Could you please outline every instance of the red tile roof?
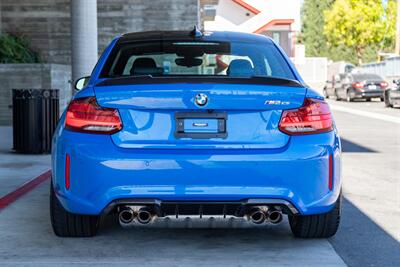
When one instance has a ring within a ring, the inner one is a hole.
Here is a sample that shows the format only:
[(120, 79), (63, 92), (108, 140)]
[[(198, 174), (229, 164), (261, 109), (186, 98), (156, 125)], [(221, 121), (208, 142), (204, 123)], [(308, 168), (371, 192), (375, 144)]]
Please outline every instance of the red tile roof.
[(232, 0), (232, 1), (246, 9), (251, 12), (257, 15), (257, 13), (258, 15), (261, 11), (245, 2), (246, 1), (240, 0)]

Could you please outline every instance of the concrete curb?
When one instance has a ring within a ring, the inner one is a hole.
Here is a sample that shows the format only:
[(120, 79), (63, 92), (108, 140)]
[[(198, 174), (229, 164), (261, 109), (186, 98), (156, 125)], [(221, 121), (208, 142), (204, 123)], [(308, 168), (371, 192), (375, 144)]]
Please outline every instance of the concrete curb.
[(44, 173), (34, 178), (19, 186), (18, 188), (11, 192), (0, 198), (0, 211), (8, 206), (14, 202), (19, 198), (29, 192), (51, 177), (51, 170), (49, 170)]

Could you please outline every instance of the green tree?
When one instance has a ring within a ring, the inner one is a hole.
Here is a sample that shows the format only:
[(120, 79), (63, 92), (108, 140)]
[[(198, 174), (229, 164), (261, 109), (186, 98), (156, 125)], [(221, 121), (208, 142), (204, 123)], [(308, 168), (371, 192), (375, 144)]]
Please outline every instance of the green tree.
[[(390, 43), (391, 35), (390, 28), (387, 11), (381, 1), (375, 0), (336, 0), (330, 10), (325, 10), (324, 13), (325, 20), (324, 33), (330, 46), (335, 47), (344, 46), (351, 49), (357, 58), (358, 64), (362, 64), (364, 55), (371, 47), (376, 48), (384, 46), (386, 41)], [(388, 6), (393, 2), (393, 0), (388, 0)]]
[(385, 35), (384, 39), (381, 44), (381, 49), (384, 51), (388, 52), (392, 52), (395, 46), (396, 31), (397, 9), (397, 4), (395, 0), (388, 0), (387, 3), (385, 11)]
[(329, 56), (329, 50), (327, 44), (327, 40), (323, 33), (324, 26), (325, 20), (323, 13), (326, 10), (330, 8), (334, 1), (335, 0), (304, 0), (302, 8), (302, 29), (301, 38), (302, 42), (305, 46), (306, 52), (306, 56), (312, 57), (325, 56)]

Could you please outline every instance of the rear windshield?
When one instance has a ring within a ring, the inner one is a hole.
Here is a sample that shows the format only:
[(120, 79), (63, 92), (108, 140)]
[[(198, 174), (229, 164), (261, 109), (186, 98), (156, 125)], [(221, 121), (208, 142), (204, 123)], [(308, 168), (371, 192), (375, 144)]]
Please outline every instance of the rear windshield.
[(156, 77), (171, 76), (180, 76), (184, 75), (193, 76), (214, 76), (247, 77), (260, 76), (295, 80), (295, 77), (288, 64), (276, 47), (272, 43), (266, 42), (261, 44), (238, 42), (202, 42), (180, 41), (151, 41), (153, 42), (130, 43), (125, 43), (119, 44), (114, 48), (107, 61), (101, 73), (101, 78), (112, 78), (149, 75)]
[(353, 74), (353, 76), (354, 80), (358, 81), (369, 80), (383, 80), (379, 75), (373, 74)]

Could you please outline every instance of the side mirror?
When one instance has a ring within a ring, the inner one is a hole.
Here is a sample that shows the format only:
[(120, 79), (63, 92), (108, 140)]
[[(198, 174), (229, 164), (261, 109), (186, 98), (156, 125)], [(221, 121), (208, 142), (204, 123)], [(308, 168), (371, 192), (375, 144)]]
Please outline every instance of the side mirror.
[(90, 78), (90, 76), (88, 76), (80, 78), (76, 81), (74, 86), (75, 90), (79, 91), (85, 87), (88, 83)]

